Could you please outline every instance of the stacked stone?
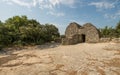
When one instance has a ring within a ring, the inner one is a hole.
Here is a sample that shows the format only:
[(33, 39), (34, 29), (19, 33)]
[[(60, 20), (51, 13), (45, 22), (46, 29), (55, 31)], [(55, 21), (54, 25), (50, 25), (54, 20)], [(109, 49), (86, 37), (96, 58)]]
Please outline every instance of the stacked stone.
[(100, 34), (99, 30), (93, 25), (91, 23), (87, 23), (82, 26), (74, 22), (73, 23), (69, 23), (71, 24), (66, 28), (65, 34), (66, 38), (63, 39), (62, 42), (63, 45), (70, 45), (79, 43), (83, 42), (87, 42), (91, 43), (95, 42), (99, 42)]

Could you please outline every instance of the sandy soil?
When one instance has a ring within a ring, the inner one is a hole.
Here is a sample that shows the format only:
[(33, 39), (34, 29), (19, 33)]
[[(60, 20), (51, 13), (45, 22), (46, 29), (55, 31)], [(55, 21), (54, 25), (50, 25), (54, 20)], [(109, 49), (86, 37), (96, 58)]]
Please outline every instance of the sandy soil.
[(20, 51), (16, 51), (9, 55), (0, 55), (0, 75), (120, 75), (120, 44), (118, 43), (98, 43), (94, 44), (82, 43), (83, 44), (71, 45), (67, 46), (55, 45), (50, 45), (49, 47), (45, 46), (40, 46), (30, 47), (26, 49), (24, 49)]

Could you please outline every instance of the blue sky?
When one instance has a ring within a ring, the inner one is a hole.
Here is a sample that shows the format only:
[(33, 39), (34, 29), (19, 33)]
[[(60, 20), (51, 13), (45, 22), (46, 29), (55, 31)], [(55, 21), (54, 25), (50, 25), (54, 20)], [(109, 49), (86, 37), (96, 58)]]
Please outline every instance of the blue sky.
[(4, 21), (10, 17), (17, 15), (24, 15), (28, 16), (28, 18), (32, 19), (32, 18), (37, 20), (38, 21), (42, 24), (48, 23), (53, 24), (54, 24), (58, 27), (61, 34), (64, 34), (64, 32), (66, 28), (69, 24), (71, 22), (76, 22), (82, 25), (89, 22), (96, 26), (98, 28), (103, 27), (107, 25), (109, 26), (113, 26), (114, 27), (119, 20), (120, 22), (120, 0), (0, 0), (0, 20), (4, 22)]

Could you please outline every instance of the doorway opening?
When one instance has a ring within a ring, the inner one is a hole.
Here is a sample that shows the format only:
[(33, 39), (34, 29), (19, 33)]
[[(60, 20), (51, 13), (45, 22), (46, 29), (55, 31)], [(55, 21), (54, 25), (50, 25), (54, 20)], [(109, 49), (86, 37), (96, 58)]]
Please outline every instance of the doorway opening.
[(85, 34), (82, 34), (82, 42), (85, 42), (86, 41), (86, 37)]

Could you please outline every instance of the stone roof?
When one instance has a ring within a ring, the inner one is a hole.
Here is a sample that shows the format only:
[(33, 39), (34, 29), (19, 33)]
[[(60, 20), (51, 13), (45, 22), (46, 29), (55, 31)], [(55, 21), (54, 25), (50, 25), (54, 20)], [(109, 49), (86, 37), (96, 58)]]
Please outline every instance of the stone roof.
[[(69, 40), (67, 41), (69, 44), (74, 43), (83, 42), (85, 39), (85, 42), (98, 42), (100, 37), (100, 35), (99, 31), (93, 24), (89, 23), (87, 23), (82, 26), (75, 22), (71, 22), (73, 23), (70, 23), (68, 27), (66, 29), (65, 33), (66, 39), (63, 41)], [(71, 39), (69, 39), (70, 36)]]

